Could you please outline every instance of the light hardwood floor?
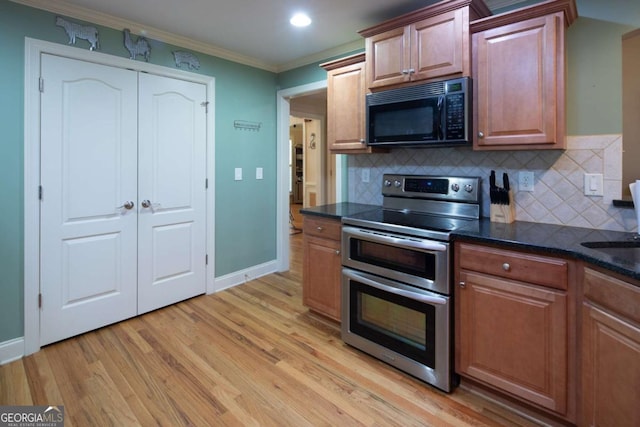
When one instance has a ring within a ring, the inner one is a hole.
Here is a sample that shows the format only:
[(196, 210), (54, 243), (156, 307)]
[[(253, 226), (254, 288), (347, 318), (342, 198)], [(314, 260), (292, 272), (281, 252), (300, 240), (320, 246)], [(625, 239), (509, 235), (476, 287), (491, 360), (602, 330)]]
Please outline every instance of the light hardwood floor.
[(0, 367), (0, 405), (65, 405), (66, 426), (156, 426), (219, 426), (496, 426), (531, 425), (524, 420), (460, 388), (449, 394), (441, 392), (367, 355), (345, 345), (340, 338), (338, 325), (309, 312), (301, 303), (301, 234), (292, 236), (291, 271), (280, 274), (273, 274), (212, 295), (202, 296), (45, 347), (38, 353)]

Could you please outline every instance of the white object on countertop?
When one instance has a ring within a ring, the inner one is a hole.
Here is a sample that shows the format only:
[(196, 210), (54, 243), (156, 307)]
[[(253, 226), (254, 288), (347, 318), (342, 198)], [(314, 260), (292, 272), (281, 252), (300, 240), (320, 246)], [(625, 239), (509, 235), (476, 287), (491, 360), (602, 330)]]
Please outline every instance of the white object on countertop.
[(630, 190), (632, 197), (636, 215), (638, 231), (636, 232), (640, 233), (640, 180), (636, 180), (635, 183), (629, 184)]

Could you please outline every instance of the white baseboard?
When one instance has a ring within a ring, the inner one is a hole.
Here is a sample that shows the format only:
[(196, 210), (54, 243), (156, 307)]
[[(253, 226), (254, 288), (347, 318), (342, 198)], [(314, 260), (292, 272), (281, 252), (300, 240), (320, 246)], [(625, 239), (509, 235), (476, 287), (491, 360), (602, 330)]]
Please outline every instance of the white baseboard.
[(214, 293), (258, 278), (278, 271), (277, 261), (274, 260), (242, 270), (235, 272), (214, 279), (214, 283), (207, 288), (207, 294)]
[(3, 365), (19, 359), (24, 356), (24, 338), (20, 337), (0, 343), (0, 365)]

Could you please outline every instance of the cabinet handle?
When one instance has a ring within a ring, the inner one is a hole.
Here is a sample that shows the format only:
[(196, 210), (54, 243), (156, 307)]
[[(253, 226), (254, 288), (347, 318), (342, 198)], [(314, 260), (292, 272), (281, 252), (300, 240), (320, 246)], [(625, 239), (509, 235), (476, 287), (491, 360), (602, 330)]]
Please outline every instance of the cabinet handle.
[(365, 144), (366, 140), (364, 139), (360, 139), (360, 143), (363, 144)]
[(322, 231), (323, 229), (323, 227), (319, 226), (316, 227), (317, 231)]
[(484, 133), (482, 132), (478, 132), (478, 137), (480, 138), (484, 138)]
[(409, 74), (409, 70), (408, 69), (404, 69), (400, 72), (405, 75)]
[(464, 281), (460, 281), (459, 284), (460, 288), (466, 288), (466, 283)]
[(408, 70), (408, 74), (413, 74), (415, 73), (415, 69), (411, 68), (409, 69)]
[(340, 250), (337, 250), (335, 251), (336, 255), (340, 255)]
[(509, 271), (510, 269), (510, 264), (508, 263), (504, 263), (502, 266), (503, 270), (505, 271)]

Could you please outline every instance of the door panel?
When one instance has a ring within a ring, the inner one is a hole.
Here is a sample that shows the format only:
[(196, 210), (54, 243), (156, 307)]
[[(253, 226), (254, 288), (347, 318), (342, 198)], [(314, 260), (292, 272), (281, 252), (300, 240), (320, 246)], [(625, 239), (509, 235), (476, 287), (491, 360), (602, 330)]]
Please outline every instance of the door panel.
[(137, 223), (135, 209), (129, 210), (122, 207), (126, 201), (137, 201), (137, 97), (137, 77), (135, 72), (44, 54), (41, 63), (44, 88), (41, 99), (41, 159), (41, 183), (43, 190), (41, 206), (41, 289), (42, 299), (40, 344), (44, 345), (136, 315)]
[(204, 293), (206, 289), (205, 275), (206, 237), (206, 110), (201, 104), (206, 100), (206, 85), (165, 78), (148, 74), (139, 74), (139, 201), (149, 200), (149, 208), (139, 207), (139, 246), (140, 253), (138, 275), (138, 312), (142, 313)]

